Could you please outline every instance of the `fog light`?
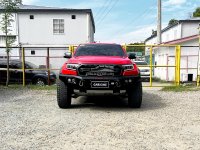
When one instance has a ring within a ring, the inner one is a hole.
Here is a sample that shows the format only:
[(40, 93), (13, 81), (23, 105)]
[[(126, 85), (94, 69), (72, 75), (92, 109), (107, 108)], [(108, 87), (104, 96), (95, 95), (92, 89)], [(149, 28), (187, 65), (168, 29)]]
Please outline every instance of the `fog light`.
[(111, 81), (111, 85), (114, 85), (116, 83), (112, 82)]
[(129, 79), (129, 83), (133, 82), (132, 81), (132, 79)]
[(128, 80), (125, 80), (125, 83), (128, 83)]
[(73, 81), (69, 78), (68, 81), (70, 83)]

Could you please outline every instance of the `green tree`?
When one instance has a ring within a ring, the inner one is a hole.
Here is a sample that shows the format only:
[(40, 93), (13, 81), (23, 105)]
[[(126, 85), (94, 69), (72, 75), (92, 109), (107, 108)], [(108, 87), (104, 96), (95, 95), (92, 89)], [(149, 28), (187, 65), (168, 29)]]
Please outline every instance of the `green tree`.
[(8, 86), (9, 82), (9, 55), (12, 48), (11, 48), (13, 44), (16, 41), (11, 38), (12, 25), (10, 24), (15, 21), (13, 19), (13, 14), (16, 13), (17, 9), (18, 9), (18, 5), (22, 4), (22, 0), (0, 0), (0, 6), (2, 9), (1, 13), (2, 19), (0, 23), (2, 32), (5, 34), (5, 43), (7, 58), (7, 77), (6, 86)]
[(138, 43), (131, 43), (128, 45), (134, 45), (132, 46), (127, 46), (127, 52), (141, 52), (143, 56), (145, 53), (145, 47), (141, 46), (133, 46), (136, 45), (146, 45), (142, 42)]
[(152, 28), (152, 35), (157, 35), (157, 30), (153, 30)]
[(178, 20), (174, 19), (171, 19), (168, 24), (168, 26), (170, 26), (174, 25), (178, 23)]
[(193, 13), (193, 17), (200, 17), (200, 7), (196, 8), (196, 9)]

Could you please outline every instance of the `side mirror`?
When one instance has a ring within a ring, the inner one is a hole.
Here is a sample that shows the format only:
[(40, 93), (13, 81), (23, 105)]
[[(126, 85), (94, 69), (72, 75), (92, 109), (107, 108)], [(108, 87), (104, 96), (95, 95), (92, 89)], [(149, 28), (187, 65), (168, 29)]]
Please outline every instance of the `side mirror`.
[(136, 54), (134, 53), (128, 53), (128, 58), (131, 59), (136, 59)]
[(72, 54), (70, 53), (66, 53), (68, 52), (64, 53), (64, 58), (72, 58)]

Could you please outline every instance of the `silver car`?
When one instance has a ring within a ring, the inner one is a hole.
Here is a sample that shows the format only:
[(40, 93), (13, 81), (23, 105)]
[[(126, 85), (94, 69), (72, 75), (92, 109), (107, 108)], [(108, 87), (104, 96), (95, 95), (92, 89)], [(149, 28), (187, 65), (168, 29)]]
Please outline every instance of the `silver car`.
[(149, 67), (147, 62), (143, 61), (134, 61), (135, 64), (136, 62), (136, 64), (140, 70), (141, 77), (143, 81), (149, 81), (150, 79), (150, 67)]

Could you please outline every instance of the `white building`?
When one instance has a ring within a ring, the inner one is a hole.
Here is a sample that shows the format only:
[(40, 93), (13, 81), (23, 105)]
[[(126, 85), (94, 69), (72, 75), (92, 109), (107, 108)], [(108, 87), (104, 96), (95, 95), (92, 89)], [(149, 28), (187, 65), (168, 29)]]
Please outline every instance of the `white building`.
[[(197, 79), (197, 65), (198, 61), (199, 43), (199, 32), (198, 28), (200, 23), (200, 18), (191, 18), (193, 19), (185, 20), (180, 20), (175, 24), (171, 26), (169, 26), (162, 30), (162, 44), (171, 45), (181, 45), (181, 80), (188, 80), (184, 78), (186, 77), (187, 79), (188, 74), (192, 74), (193, 76), (193, 81)], [(155, 65), (175, 65), (175, 47), (163, 47), (159, 48), (154, 48), (153, 51), (154, 56), (153, 61)], [(154, 68), (154, 76), (163, 80), (172, 81), (176, 80), (175, 79), (175, 68), (165, 67), (158, 67)], [(145, 44), (149, 45), (156, 44), (157, 42), (157, 35), (153, 35), (146, 39)], [(149, 50), (150, 49), (146, 48), (146, 55), (149, 55)]]
[[(37, 65), (46, 65), (46, 48), (42, 49), (36, 47), (68, 47), (68, 45), (77, 45), (81, 43), (89, 43), (94, 42), (95, 25), (93, 15), (91, 9), (73, 9), (57, 8), (37, 6), (25, 5), (20, 5), (18, 11), (13, 16), (13, 21), (11, 29), (12, 30), (11, 35), (12, 38), (16, 39), (15, 45), (25, 47), (32, 47), (25, 50), (26, 56), (45, 56), (40, 58), (32, 57), (27, 57), (26, 60), (34, 62)], [(69, 48), (56, 48), (54, 49), (50, 49), (50, 56), (56, 57), (63, 56), (63, 54)], [(59, 59), (52, 58), (51, 64), (52, 68), (56, 68), (60, 67), (64, 60), (63, 58), (59, 64)], [(5, 34), (0, 30), (0, 46), (5, 46)], [(20, 56), (20, 52), (13, 49), (11, 55)], [(1, 49), (0, 52), (0, 56), (5, 56), (5, 51)], [(0, 22), (2, 18), (2, 13), (4, 10), (0, 7)]]

